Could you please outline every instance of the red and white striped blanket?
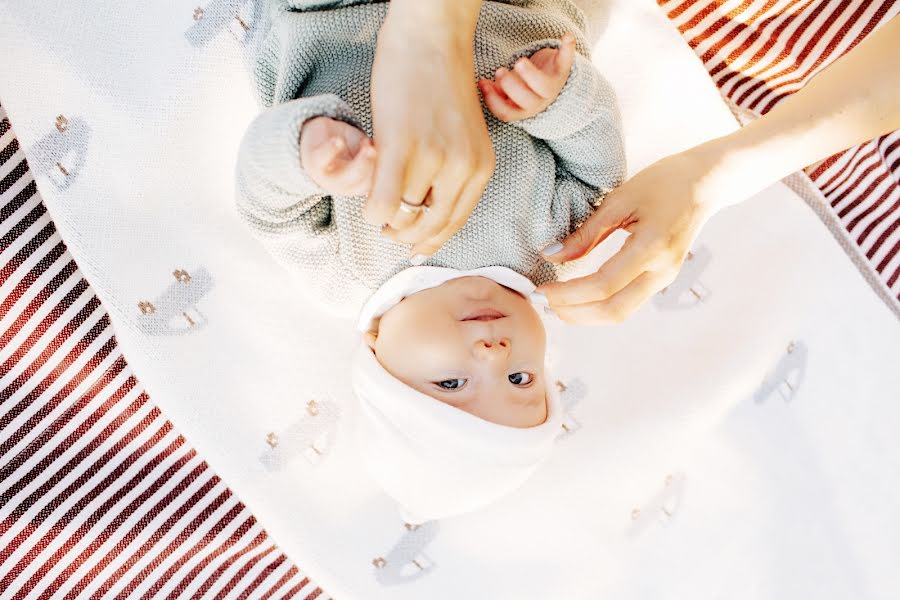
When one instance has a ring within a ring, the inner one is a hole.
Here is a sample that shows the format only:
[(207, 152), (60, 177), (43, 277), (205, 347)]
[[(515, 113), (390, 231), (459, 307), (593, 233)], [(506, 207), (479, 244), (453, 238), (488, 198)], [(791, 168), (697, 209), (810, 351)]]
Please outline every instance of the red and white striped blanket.
[(0, 106), (0, 349), (0, 598), (173, 597), (323, 599), (321, 590), (281, 552), (247, 507), (237, 498), (157, 408), (131, 372), (119, 348), (107, 314), (76, 265), (47, 212), (5, 110)]
[[(801, 87), (812, 77), (854, 47), (875, 29), (900, 13), (900, 2), (893, 0), (737, 0), (721, 1), (693, 0), (656, 0), (703, 62), (720, 91), (742, 117), (764, 114)], [(897, 131), (840, 153), (806, 169), (805, 173), (821, 197), (808, 199), (845, 248), (876, 291), (900, 316), (900, 135)]]
[[(44, 207), (6, 115), (0, 112), (0, 401), (0, 597), (158, 597), (321, 598), (323, 592), (284, 555), (251, 514), (156, 407), (132, 375), (116, 343), (107, 314), (74, 263)], [(762, 114), (900, 10), (900, 2), (863, 0), (658, 0), (735, 108)], [(833, 157), (805, 171), (832, 211), (820, 214), (896, 311), (900, 288), (900, 133), (893, 133)]]

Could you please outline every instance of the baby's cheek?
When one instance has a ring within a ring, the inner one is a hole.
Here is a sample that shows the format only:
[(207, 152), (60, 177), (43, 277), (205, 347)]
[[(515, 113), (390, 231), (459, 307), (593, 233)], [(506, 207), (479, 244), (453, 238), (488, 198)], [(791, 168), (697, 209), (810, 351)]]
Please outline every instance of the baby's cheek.
[(535, 412), (532, 426), (536, 426), (544, 423), (548, 416), (548, 412), (547, 403), (545, 398), (543, 403), (537, 407)]
[(461, 366), (456, 364), (461, 348), (458, 334), (445, 324), (410, 321), (399, 322), (394, 320), (388, 323), (382, 323), (376, 344), (376, 356), (394, 364), (398, 371), (408, 372), (412, 371), (430, 373), (459, 370)]
[(542, 398), (533, 404), (519, 405), (512, 405), (505, 407), (504, 414), (489, 420), (501, 424), (513, 427), (522, 428), (528, 428), (537, 426), (542, 424), (546, 421), (548, 414), (546, 402), (546, 398)]
[(521, 310), (519, 322), (522, 324), (519, 327), (523, 336), (527, 337), (530, 346), (535, 348), (536, 351), (543, 355), (546, 344), (546, 332), (544, 322), (542, 318), (537, 312), (536, 307), (529, 302), (528, 305)]

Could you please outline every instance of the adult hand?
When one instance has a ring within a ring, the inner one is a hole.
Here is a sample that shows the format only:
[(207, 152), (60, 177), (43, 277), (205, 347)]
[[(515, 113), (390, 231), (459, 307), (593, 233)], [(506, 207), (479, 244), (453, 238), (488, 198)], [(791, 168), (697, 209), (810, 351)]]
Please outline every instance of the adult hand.
[(551, 245), (543, 252), (548, 260), (559, 263), (582, 257), (619, 228), (632, 233), (621, 249), (593, 274), (563, 282), (546, 284), (537, 288), (546, 295), (553, 311), (564, 321), (575, 324), (600, 324), (621, 322), (653, 295), (669, 285), (675, 278), (696, 236), (715, 208), (721, 196), (711, 178), (711, 162), (701, 147), (668, 157), (650, 166), (609, 194), (591, 217), (560, 244)]
[[(475, 84), (473, 49), (473, 38), (480, 2), (471, 0), (394, 0), (379, 34), (371, 82), (373, 125), (377, 155), (373, 186), (365, 207), (366, 218), (373, 224), (387, 224), (383, 233), (398, 241), (413, 244), (412, 254), (421, 260), (437, 251), (441, 245), (465, 224), (493, 173), (495, 159)], [(429, 205), (427, 212), (401, 208), (401, 199), (408, 205)]]
[(900, 128), (900, 78), (884, 76), (900, 69), (900, 18), (895, 18), (814, 77), (805, 87), (758, 119), (732, 133), (656, 162), (609, 194), (600, 207), (580, 228), (562, 242), (562, 248), (547, 247), (545, 257), (557, 263), (581, 257), (619, 228), (632, 233), (619, 252), (603, 264), (594, 275), (541, 286), (555, 312), (566, 322), (587, 324), (619, 322), (636, 310), (644, 301), (673, 281), (690, 247), (704, 223), (718, 208), (739, 202), (801, 168), (854, 145)]

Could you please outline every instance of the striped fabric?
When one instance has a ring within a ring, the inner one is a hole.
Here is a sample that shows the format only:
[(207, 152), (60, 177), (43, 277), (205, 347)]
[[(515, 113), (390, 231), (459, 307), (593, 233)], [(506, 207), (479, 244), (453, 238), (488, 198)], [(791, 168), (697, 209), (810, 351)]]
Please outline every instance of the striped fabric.
[(293, 598), (310, 600), (324, 597), (321, 590), (280, 551), (254, 517), (154, 405), (135, 378), (119, 350), (108, 317), (61, 240), (42, 201), (4, 109), (0, 105), (0, 598)]
[[(198, 597), (211, 598), (325, 598), (321, 590), (281, 553), (252, 515), (155, 407), (130, 371), (117, 346), (108, 317), (55, 231), (3, 109), (0, 105), (0, 598)], [(703, 61), (725, 97), (741, 110), (765, 113), (878, 26), (900, 12), (900, 0), (657, 0)], [(900, 138), (900, 131), (834, 156), (806, 170), (865, 263), (896, 300), (900, 292)]]
[[(877, 27), (900, 13), (900, 0), (657, 0), (689, 44), (701, 58), (723, 95), (739, 109), (762, 115), (801, 87), (813, 76), (856, 45)], [(896, 312), (900, 306), (900, 132), (895, 132), (839, 154), (807, 168), (805, 172), (830, 205), (833, 215), (824, 220), (838, 222), (842, 231), (836, 233), (857, 256), (857, 264), (868, 270), (876, 288), (887, 298)]]

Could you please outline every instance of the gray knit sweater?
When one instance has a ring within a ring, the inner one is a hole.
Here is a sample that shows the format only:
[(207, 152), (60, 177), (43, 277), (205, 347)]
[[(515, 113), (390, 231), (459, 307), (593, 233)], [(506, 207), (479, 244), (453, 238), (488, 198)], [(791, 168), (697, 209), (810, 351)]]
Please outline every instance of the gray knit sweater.
[[(353, 317), (366, 299), (389, 277), (409, 266), (409, 246), (390, 241), (362, 217), (363, 197), (330, 196), (301, 170), (298, 133), (305, 120), (321, 115), (349, 122), (372, 136), (369, 84), (377, 34), (386, 12), (386, 3), (350, 1), (269, 0), (250, 64), (263, 110), (247, 129), (241, 144), (236, 171), (236, 193), (239, 213), (270, 252), (302, 281), (302, 287), (326, 310)], [(554, 103), (534, 118), (507, 124), (484, 112), (496, 156), (496, 169), (468, 223), (424, 264), (465, 269), (494, 265), (508, 266), (538, 284), (557, 278), (557, 269), (538, 254), (545, 246), (564, 237), (590, 214), (604, 194), (623, 180), (625, 168), (619, 116), (613, 91), (591, 64), (584, 36), (584, 16), (567, 0), (516, 1), (510, 3), (483, 1), (475, 36), (475, 78), (492, 77), (498, 66), (510, 67), (518, 57), (555, 45), (566, 30), (576, 33), (578, 54), (566, 84)]]

